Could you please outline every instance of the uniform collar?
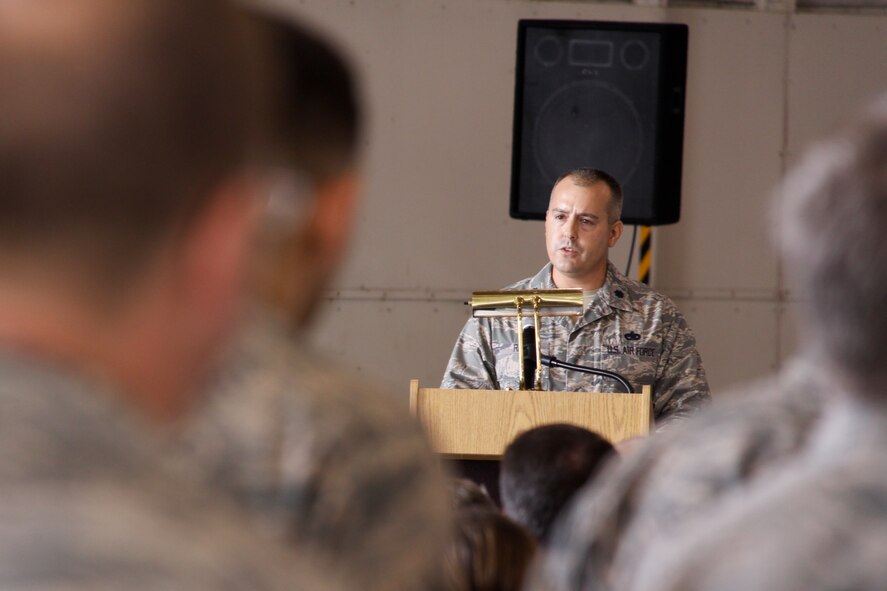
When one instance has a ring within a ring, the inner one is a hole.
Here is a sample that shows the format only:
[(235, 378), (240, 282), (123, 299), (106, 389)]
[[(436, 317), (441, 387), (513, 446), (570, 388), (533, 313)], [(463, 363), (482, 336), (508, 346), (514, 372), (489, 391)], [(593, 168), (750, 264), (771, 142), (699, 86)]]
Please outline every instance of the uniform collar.
[(557, 289), (557, 288), (552, 279), (552, 264), (549, 262), (534, 276), (530, 280), (528, 287), (530, 289)]

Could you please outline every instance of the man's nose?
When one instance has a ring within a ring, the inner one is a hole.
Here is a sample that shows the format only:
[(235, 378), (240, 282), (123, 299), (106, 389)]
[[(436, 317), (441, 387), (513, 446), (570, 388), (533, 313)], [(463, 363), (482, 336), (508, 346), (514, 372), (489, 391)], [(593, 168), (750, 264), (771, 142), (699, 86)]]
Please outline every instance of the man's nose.
[(577, 236), (577, 221), (574, 217), (570, 217), (567, 221), (562, 227), (564, 237), (575, 240)]

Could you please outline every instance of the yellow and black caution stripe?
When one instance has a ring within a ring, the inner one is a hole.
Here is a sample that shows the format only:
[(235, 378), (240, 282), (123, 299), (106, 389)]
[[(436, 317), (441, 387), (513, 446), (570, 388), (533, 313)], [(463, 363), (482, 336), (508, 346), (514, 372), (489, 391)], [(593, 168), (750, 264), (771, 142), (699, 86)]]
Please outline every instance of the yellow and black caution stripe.
[(649, 285), (651, 280), (652, 246), (652, 226), (640, 226), (640, 249), (638, 273), (638, 279), (643, 283)]

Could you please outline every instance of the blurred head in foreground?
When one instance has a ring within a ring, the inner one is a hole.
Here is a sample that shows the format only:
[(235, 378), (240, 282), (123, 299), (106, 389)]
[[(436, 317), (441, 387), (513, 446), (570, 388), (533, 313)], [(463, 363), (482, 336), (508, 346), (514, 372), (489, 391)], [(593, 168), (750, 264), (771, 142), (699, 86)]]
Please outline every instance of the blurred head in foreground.
[(208, 0), (74, 0), (62, 2), (0, 2), (0, 205), (0, 339), (10, 347), (31, 350), (110, 380), (141, 411), (159, 419), (178, 414), (235, 318), (259, 207), (249, 164), (260, 130), (262, 77), (255, 29), (225, 3)]
[(887, 327), (887, 244), (883, 237), (887, 224), (887, 100), (882, 100), (860, 122), (841, 137), (813, 148), (787, 178), (777, 200), (778, 240), (790, 271), (796, 275), (807, 302), (804, 326), (807, 346), (833, 370), (839, 381), (855, 392), (878, 395), (887, 379), (887, 355), (882, 343)]

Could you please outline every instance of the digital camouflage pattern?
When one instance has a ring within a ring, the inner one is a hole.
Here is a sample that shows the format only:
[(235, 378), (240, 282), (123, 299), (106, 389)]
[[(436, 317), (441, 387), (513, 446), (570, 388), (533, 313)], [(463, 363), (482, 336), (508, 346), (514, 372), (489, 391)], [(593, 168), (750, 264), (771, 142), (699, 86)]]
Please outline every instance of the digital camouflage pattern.
[(818, 365), (801, 357), (790, 362), (778, 376), (753, 383), (719, 396), (716, 403), (679, 429), (655, 435), (641, 448), (620, 461), (612, 463), (579, 495), (571, 511), (562, 519), (554, 533), (546, 560), (535, 575), (531, 590), (560, 591), (623, 589), (632, 586), (638, 563), (659, 545), (670, 546), (697, 522), (706, 522), (719, 514), (724, 497), (767, 479), (804, 450), (822, 413), (829, 386)]
[[(688, 416), (710, 399), (709, 389), (701, 359), (690, 328), (671, 300), (642, 284), (627, 278), (609, 263), (606, 281), (600, 289), (587, 295), (583, 317), (547, 317), (540, 320), (541, 355), (551, 355), (562, 361), (616, 372), (624, 376), (637, 392), (644, 385), (652, 385), (654, 414), (657, 421)], [(441, 384), (441, 388), (520, 389), (520, 353), (517, 340), (518, 322), (516, 318), (470, 318), (456, 342)], [(611, 379), (564, 369), (542, 367), (542, 389), (552, 391), (619, 391), (619, 385)], [(549, 263), (533, 277), (514, 284), (504, 289), (555, 289)]]
[(219, 495), (166, 464), (154, 431), (120, 404), (121, 397), (64, 369), (4, 351), (0, 356), (0, 588), (63, 591), (151, 591), (179, 589), (210, 591), (330, 590), (333, 586), (311, 575), (317, 571), (300, 558), (257, 535), (243, 514)]
[(719, 512), (706, 521), (700, 520), (678, 540), (653, 546), (638, 566), (633, 582), (624, 589), (702, 590), (766, 589), (770, 591), (815, 591), (887, 589), (887, 560), (883, 559), (887, 541), (887, 412), (882, 403), (842, 398), (830, 402), (805, 451), (771, 479), (762, 479), (749, 491), (739, 491), (724, 500)]
[(330, 572), (342, 573), (366, 591), (428, 589), (437, 578), (440, 557), (447, 540), (450, 515), (445, 483), (418, 424), (409, 416), (407, 390), (393, 394), (379, 392), (314, 358), (268, 317), (257, 316), (228, 358), (204, 407), (197, 409), (183, 433), (173, 442), (198, 460), (213, 484), (247, 507), (266, 532), (275, 537), (311, 550)]

